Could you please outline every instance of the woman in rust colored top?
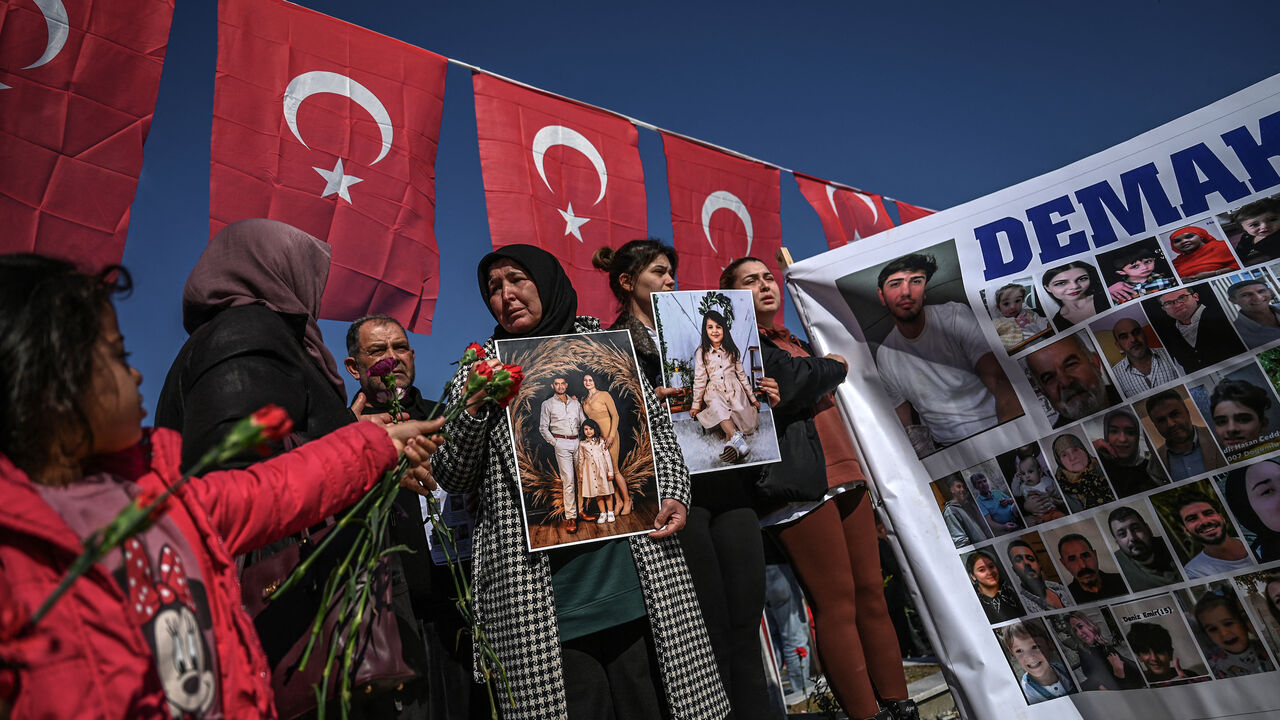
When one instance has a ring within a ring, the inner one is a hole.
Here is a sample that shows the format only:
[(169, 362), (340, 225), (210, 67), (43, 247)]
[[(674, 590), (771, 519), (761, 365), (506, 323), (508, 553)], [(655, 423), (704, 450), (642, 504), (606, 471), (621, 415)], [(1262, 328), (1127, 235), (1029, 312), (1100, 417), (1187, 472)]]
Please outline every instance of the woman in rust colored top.
[(885, 602), (872, 504), (855, 447), (830, 395), (847, 373), (847, 362), (837, 354), (815, 359), (807, 345), (774, 319), (780, 309), (781, 291), (769, 268), (759, 259), (747, 257), (733, 261), (721, 275), (720, 288), (751, 289), (762, 341), (766, 373), (777, 381), (782, 400), (774, 406), (775, 420), (781, 426), (785, 415), (800, 415), (806, 429), (810, 418), (820, 440), (811, 444), (817, 447), (793, 449), (792, 437), (805, 434), (781, 431), (782, 466), (788, 474), (826, 471), (826, 492), (814, 500), (777, 505), (762, 518), (786, 553), (810, 603), (814, 616), (818, 654), (835, 697), (851, 719), (918, 720), (918, 711), (908, 696), (896, 634)]

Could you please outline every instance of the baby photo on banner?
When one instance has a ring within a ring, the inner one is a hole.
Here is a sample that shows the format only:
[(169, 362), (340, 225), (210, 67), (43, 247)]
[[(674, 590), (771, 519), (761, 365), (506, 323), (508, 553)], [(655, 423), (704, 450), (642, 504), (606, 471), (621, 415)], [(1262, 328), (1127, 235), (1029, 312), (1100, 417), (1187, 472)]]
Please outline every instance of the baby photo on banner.
[(518, 394), (508, 408), (513, 452), (516, 458), (528, 546), (531, 551), (622, 537), (651, 531), (660, 506), (651, 435), (638, 368), (629, 334), (625, 331), (498, 340), (496, 350), (504, 363), (521, 365), (526, 373)]
[(772, 412), (759, 383), (765, 374), (751, 291), (741, 290), (714, 290), (653, 293), (652, 298), (666, 386), (678, 391), (667, 400), (678, 441), (691, 474), (738, 466), (778, 462), (780, 455)]

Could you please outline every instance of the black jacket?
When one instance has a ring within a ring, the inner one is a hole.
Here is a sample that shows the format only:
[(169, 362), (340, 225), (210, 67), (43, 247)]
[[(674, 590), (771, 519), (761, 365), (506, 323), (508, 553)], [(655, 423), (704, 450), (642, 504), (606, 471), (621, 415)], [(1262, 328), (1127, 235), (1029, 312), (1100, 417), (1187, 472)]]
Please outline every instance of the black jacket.
[[(846, 374), (844, 366), (835, 360), (813, 357), (794, 357), (762, 334), (761, 339), (765, 373), (778, 382), (781, 400), (772, 410), (779, 438), (781, 461), (764, 467), (757, 485), (762, 502), (766, 504), (800, 500), (815, 500), (821, 498), (827, 490), (825, 458), (814, 420), (816, 404), (842, 382)], [(813, 352), (807, 343), (801, 342), (806, 351)]]
[[(156, 407), (155, 425), (179, 431), (183, 437), (182, 467), (185, 471), (209, 449), (219, 443), (234, 424), (269, 403), (286, 408), (295, 425), (290, 446), (319, 437), (355, 420), (346, 403), (302, 345), (306, 316), (277, 313), (261, 306), (253, 305), (224, 309), (193, 332), (171, 366)], [(224, 464), (223, 468), (241, 468), (263, 459), (252, 448)]]

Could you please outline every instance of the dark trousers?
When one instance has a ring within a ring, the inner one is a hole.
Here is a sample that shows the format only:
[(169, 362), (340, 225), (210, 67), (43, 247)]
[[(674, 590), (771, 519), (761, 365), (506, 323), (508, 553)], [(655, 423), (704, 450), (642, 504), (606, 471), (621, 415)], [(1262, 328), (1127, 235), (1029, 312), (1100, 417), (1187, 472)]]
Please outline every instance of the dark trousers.
[(693, 502), (686, 526), (679, 536), (705, 622), (720, 674), (730, 701), (733, 719), (778, 718), (778, 705), (767, 681), (760, 642), (760, 624), (765, 602), (764, 554), (758, 519), (750, 504), (750, 491), (757, 473), (748, 468), (701, 474), (693, 479)]
[(647, 617), (642, 618), (569, 641), (561, 645), (569, 720), (662, 720), (668, 716), (665, 703), (660, 696), (661, 683)]

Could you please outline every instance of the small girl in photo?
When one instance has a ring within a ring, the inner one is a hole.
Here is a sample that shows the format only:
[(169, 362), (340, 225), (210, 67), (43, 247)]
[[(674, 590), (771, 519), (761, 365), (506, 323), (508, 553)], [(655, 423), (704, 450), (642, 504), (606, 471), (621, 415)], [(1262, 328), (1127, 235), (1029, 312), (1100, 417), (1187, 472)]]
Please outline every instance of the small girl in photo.
[(577, 451), (576, 463), (584, 504), (594, 497), (597, 504), (597, 523), (616, 522), (614, 490), (614, 468), (608, 447), (605, 442), (599, 424), (593, 420), (587, 418), (580, 427), (580, 440)]
[(1005, 348), (1012, 349), (1044, 332), (1048, 327), (1048, 320), (1028, 308), (1023, 307), (1028, 292), (1026, 286), (1019, 283), (1010, 283), (999, 288), (995, 294), (996, 308), (1001, 316), (994, 318), (994, 325)]
[(1236, 247), (1237, 254), (1247, 266), (1280, 258), (1280, 199), (1273, 197), (1246, 204), (1232, 214), (1232, 219), (1240, 225), (1242, 235)]
[(701, 345), (695, 354), (693, 400), (689, 415), (707, 429), (719, 428), (726, 441), (720, 457), (724, 462), (731, 463), (745, 458), (751, 450), (742, 436), (754, 434), (759, 422), (758, 412), (760, 405), (743, 368), (739, 351), (730, 333), (725, 317), (717, 310), (709, 310), (703, 316)]
[(1257, 636), (1238, 599), (1229, 589), (1224, 587), (1207, 591), (1196, 603), (1194, 613), (1197, 622), (1213, 645), (1205, 650), (1210, 669), (1217, 678), (1236, 677), (1272, 671), (1275, 667)]

